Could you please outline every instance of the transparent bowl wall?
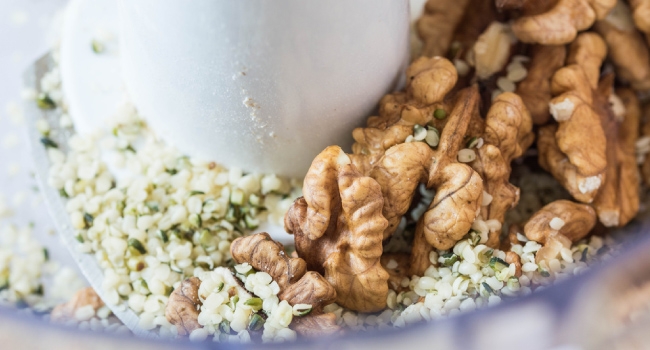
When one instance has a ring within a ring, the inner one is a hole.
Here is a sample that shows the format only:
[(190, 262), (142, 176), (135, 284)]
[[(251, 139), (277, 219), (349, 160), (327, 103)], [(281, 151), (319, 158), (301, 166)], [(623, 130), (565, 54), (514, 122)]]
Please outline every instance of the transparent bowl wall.
[(417, 348), (464, 349), (484, 349), (488, 348), (511, 349), (547, 349), (562, 345), (573, 345), (588, 349), (628, 348), (636, 344), (646, 344), (650, 337), (646, 331), (650, 322), (643, 318), (632, 325), (622, 326), (616, 319), (616, 307), (625, 300), (624, 292), (648, 280), (650, 268), (650, 216), (644, 215), (616, 234), (626, 235), (620, 251), (613, 259), (598, 263), (584, 273), (527, 296), (507, 300), (499, 305), (427, 323), (423, 323), (400, 329), (354, 333), (349, 333), (341, 337), (329, 337), (286, 344), (264, 345), (219, 344), (213, 342), (195, 343), (179, 340), (149, 340), (76, 330), (50, 324), (32, 316), (9, 309), (0, 309), (0, 337), (4, 348), (28, 348), (67, 349), (74, 348), (113, 349), (167, 349), (183, 347), (189, 349), (266, 347), (271, 348), (376, 349), (392, 349), (407, 346)]

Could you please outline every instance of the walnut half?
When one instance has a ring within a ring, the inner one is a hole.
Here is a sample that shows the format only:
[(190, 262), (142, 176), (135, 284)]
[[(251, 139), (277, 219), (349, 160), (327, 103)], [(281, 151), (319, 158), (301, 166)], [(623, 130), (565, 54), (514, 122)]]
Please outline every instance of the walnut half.
[(387, 222), (382, 213), (384, 201), (380, 186), (374, 179), (362, 175), (352, 163), (349, 157), (338, 146), (330, 146), (315, 158), (305, 178), (303, 189), (304, 196), (297, 199), (285, 216), (285, 230), (295, 235), (296, 250), (301, 258), (305, 259), (308, 268), (323, 274), (327, 280), (336, 290), (338, 304), (357, 311), (372, 312), (385, 308), (388, 289), (388, 274), (381, 266), (383, 232), (387, 226)]
[(286, 300), (290, 305), (303, 304), (308, 304), (313, 307), (308, 315), (294, 318), (290, 327), (303, 336), (321, 336), (340, 332), (340, 328), (336, 324), (335, 314), (323, 312), (323, 307), (333, 302), (336, 298), (336, 291), (321, 275), (313, 271), (306, 271), (306, 264), (303, 259), (286, 256), (283, 245), (272, 240), (268, 234), (264, 232), (245, 237), (238, 238), (231, 243), (231, 255), (237, 263), (249, 263), (254, 269), (268, 273), (277, 282), (280, 289), (278, 296), (279, 300)]
[(201, 282), (199, 278), (195, 277), (191, 277), (182, 281), (179, 287), (174, 290), (170, 296), (165, 312), (165, 316), (171, 324), (176, 325), (178, 334), (182, 336), (190, 334), (193, 331), (202, 327), (198, 322), (199, 311), (201, 303), (197, 293)]
[(537, 261), (549, 260), (556, 257), (563, 247), (570, 248), (571, 242), (575, 242), (585, 237), (592, 229), (596, 222), (596, 214), (594, 210), (591, 206), (566, 200), (558, 200), (548, 204), (542, 208), (531, 217), (524, 227), (525, 236), (529, 239), (545, 245), (539, 251), (536, 257)]

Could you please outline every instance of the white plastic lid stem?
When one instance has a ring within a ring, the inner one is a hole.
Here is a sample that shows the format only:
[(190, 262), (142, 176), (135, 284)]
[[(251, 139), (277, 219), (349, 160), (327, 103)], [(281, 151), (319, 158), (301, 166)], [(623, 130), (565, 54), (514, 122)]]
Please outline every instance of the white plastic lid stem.
[(375, 108), (382, 95), (396, 87), (408, 62), (409, 24), (409, 1), (385, 1), (363, 0), (333, 2), (293, 0), (273, 1), (250, 0), (228, 1), (198, 0), (189, 1), (173, 0), (119, 0), (120, 20), (120, 50), (123, 78), (131, 99), (156, 133), (189, 155), (216, 161), (227, 166), (238, 166), (250, 172), (268, 172), (295, 177), (302, 177), (317, 154), (329, 145), (336, 144), (348, 149), (352, 142), (351, 130), (360, 125)]

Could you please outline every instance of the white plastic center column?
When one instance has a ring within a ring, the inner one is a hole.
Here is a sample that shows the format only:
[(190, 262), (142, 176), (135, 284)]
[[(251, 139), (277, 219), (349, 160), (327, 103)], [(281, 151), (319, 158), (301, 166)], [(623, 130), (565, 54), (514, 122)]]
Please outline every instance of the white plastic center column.
[(352, 128), (363, 125), (364, 120), (376, 107), (381, 96), (396, 86), (408, 61), (409, 23), (408, 1), (385, 1), (363, 0), (333, 2), (292, 0), (272, 1), (250, 0), (226, 1), (200, 0), (119, 0), (120, 19), (122, 75), (132, 101), (157, 134), (187, 154), (229, 166), (238, 166), (249, 172), (263, 172), (295, 177), (303, 177), (314, 157), (327, 146), (337, 144), (350, 149)]

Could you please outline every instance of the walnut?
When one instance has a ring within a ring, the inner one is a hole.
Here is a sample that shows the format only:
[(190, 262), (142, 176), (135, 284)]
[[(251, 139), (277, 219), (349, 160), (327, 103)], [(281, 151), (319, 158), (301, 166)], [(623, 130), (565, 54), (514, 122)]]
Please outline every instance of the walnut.
[[(482, 194), (482, 179), (471, 167), (457, 162), (457, 155), (463, 144), (465, 136), (483, 129), (478, 109), (479, 97), (477, 87), (467, 88), (447, 97), (457, 79), (455, 68), (449, 61), (441, 58), (419, 58), (407, 70), (408, 83), (406, 92), (385, 96), (381, 103), (380, 116), (369, 118), (368, 128), (355, 130), (354, 136), (357, 141), (353, 148), (355, 154), (347, 156), (337, 147), (329, 147), (317, 157), (305, 178), (304, 197), (296, 201), (285, 217), (285, 229), (296, 234), (295, 240), (299, 256), (306, 259), (309, 268), (323, 273), (338, 292), (338, 302), (347, 307), (362, 311), (377, 310), (385, 305), (388, 275), (378, 262), (382, 254), (381, 240), (390, 237), (411, 204), (418, 183), (426, 183), (427, 188), (436, 188), (437, 193), (424, 215), (421, 232), (425, 250), (431, 251), (431, 246), (446, 250), (466, 234), (476, 217)], [(403, 143), (414, 124), (432, 124), (442, 131), (436, 151), (424, 142)], [(365, 227), (365, 242), (357, 240), (358, 218), (350, 213), (365, 207), (364, 213), (369, 219)], [(432, 118), (436, 109), (444, 109), (444, 117)], [(351, 260), (358, 261), (358, 266), (343, 262)], [(374, 192), (377, 187), (382, 197), (376, 198)], [(380, 228), (381, 236), (375, 236), (375, 230)], [(476, 125), (469, 133), (470, 122)], [(381, 213), (376, 213), (375, 208), (382, 208)], [(334, 255), (334, 247), (341, 247)], [(354, 278), (348, 270), (357, 274)], [(354, 185), (355, 181), (364, 185)]]
[(540, 14), (530, 15), (525, 15), (515, 20), (512, 25), (513, 32), (520, 40), (526, 43), (536, 43), (546, 45), (560, 45), (569, 43), (575, 39), (579, 31), (587, 30), (591, 26), (597, 18), (604, 18), (615, 4), (615, 0), (559, 0), (555, 5), (547, 11)]
[(184, 279), (181, 283), (171, 294), (165, 310), (165, 315), (168, 321), (177, 327), (178, 334), (182, 336), (190, 334), (193, 331), (202, 327), (198, 322), (199, 311), (201, 303), (198, 294), (198, 290), (201, 283), (200, 279), (196, 277)]
[(511, 251), (507, 251), (509, 252), (506, 252), (506, 260), (505, 258), (506, 263), (510, 264), (514, 264), (515, 268), (515, 276), (517, 277), (521, 277), (522, 273), (522, 268), (521, 259), (519, 255)]
[(553, 83), (557, 96), (550, 101), (551, 112), (559, 124), (556, 136), (558, 146), (583, 176), (594, 176), (602, 173), (606, 165), (604, 134), (598, 115), (592, 107), (591, 90), (586, 90), (587, 85), (577, 86), (566, 86), (566, 91), (560, 84), (584, 83), (586, 78), (579, 66), (574, 65), (560, 69), (555, 75)]
[[(595, 225), (596, 219), (595, 211), (591, 206), (566, 200), (557, 200), (548, 204), (535, 213), (524, 226), (524, 231), (527, 238), (542, 244), (546, 244), (546, 239), (552, 234), (557, 233), (566, 237), (575, 242), (585, 237)], [(559, 218), (565, 223), (558, 229), (552, 227), (551, 222), (555, 218)]]
[(416, 24), (417, 31), (420, 37), (423, 41), (423, 48), (421, 54), (427, 57), (442, 56), (446, 56), (449, 50), (455, 30), (460, 23), (466, 8), (470, 2), (469, 0), (428, 0), (425, 6), (423, 15), (418, 20)]
[(596, 196), (604, 180), (604, 172), (595, 176), (584, 176), (580, 174), (576, 166), (570, 163), (569, 159), (562, 152), (557, 144), (556, 137), (557, 125), (547, 125), (538, 130), (537, 144), (539, 155), (539, 163), (541, 167), (552, 174), (558, 181), (571, 195), (576, 200), (585, 203), (591, 203)]
[[(480, 174), (484, 181), (484, 190), (493, 197), (492, 201), (481, 210), (482, 219), (494, 219), (503, 224), (506, 211), (512, 208), (519, 202), (519, 189), (508, 182), (511, 170), (510, 164), (513, 159), (521, 156), (533, 141), (534, 135), (532, 131), (532, 120), (520, 97), (513, 93), (503, 93), (496, 98), (488, 112), (485, 123), (485, 131), (483, 136), (485, 143), (478, 151), (477, 159), (472, 163), (472, 167)], [(489, 239), (487, 245), (494, 248), (498, 247), (499, 243), (500, 230), (490, 232)]]
[[(607, 160), (608, 164), (604, 183), (593, 203), (601, 223), (608, 227), (625, 225), (635, 216), (639, 208), (639, 175), (636, 163), (635, 144), (638, 137), (638, 128), (640, 121), (640, 106), (635, 94), (630, 90), (622, 89), (617, 92), (624, 104), (626, 112), (623, 121), (619, 122), (611, 111), (607, 113), (601, 113), (601, 118), (607, 137)], [(601, 90), (611, 89), (611, 82), (605, 81)]]
[[(433, 16), (426, 12), (416, 25), (420, 33), (426, 39), (425, 48), (422, 54), (426, 57), (446, 57), (454, 62), (464, 86), (475, 81), (475, 74), (470, 74), (476, 66), (481, 75), (481, 79), (486, 79), (492, 74), (488, 71), (505, 65), (508, 55), (515, 40), (507, 24), (495, 22), (498, 18), (497, 9), (492, 1), (473, 1), (469, 2), (465, 0), (451, 4), (446, 1), (430, 1), (426, 8), (436, 8)], [(495, 47), (501, 43), (499, 50), (486, 50), (486, 47)], [(481, 39), (480, 45), (474, 45)]]
[(464, 164), (452, 163), (441, 169), (431, 178), (429, 183), (437, 190), (434, 199), (423, 216), (425, 227), (423, 232), (428, 243), (437, 249), (444, 250), (449, 249), (468, 232), (476, 216), (481, 203), (483, 187), (483, 182), (479, 175), (470, 167)]
[[(549, 105), (552, 116), (559, 122), (559, 127), (549, 126), (540, 129), (538, 138), (539, 160), (541, 166), (553, 174), (556, 179), (569, 191), (576, 200), (587, 203), (592, 201), (603, 182), (605, 169), (607, 165), (605, 134), (600, 115), (609, 113), (603, 104), (609, 105), (609, 95), (602, 92), (598, 87), (599, 70), (606, 53), (605, 43), (596, 33), (582, 33), (572, 45), (568, 59), (569, 65), (557, 71), (553, 77), (551, 88), (555, 96)], [(552, 141), (551, 132), (554, 132), (555, 140)]]
[(268, 234), (263, 232), (246, 237), (237, 238), (231, 244), (230, 249), (232, 257), (238, 264), (247, 263), (251, 265), (256, 271), (263, 271), (269, 274), (279, 285), (281, 293), (292, 284), (296, 283), (303, 276), (307, 270), (306, 262), (302, 259), (298, 258), (293, 258), (286, 255), (283, 245), (272, 240)]
[(378, 162), (370, 174), (381, 186), (384, 199), (383, 215), (390, 222), (384, 233), (384, 238), (389, 237), (395, 230), (400, 220), (411, 204), (415, 190), (420, 182), (425, 182), (428, 188), (436, 188), (436, 194), (425, 213), (421, 217), (411, 255), (411, 270), (421, 273), (428, 265), (428, 252), (434, 247), (441, 249), (448, 249), (467, 233), (476, 216), (481, 200), (483, 186), (480, 176), (467, 165), (458, 163), (455, 158), (463, 144), (463, 139), (472, 116), (477, 111), (478, 93), (474, 87), (459, 92), (455, 106), (448, 117), (440, 138), (440, 142), (436, 150), (432, 150), (425, 142), (415, 142), (401, 144), (391, 147)]
[(514, 159), (520, 157), (530, 146), (533, 142), (534, 138), (532, 131), (532, 120), (528, 111), (521, 98), (517, 95), (513, 93), (501, 93), (494, 101), (486, 117), (484, 139), (485, 142), (497, 146), (508, 164)]
[[(488, 205), (481, 207), (481, 217), (486, 220), (493, 219), (498, 220), (502, 225), (506, 211), (517, 205), (520, 195), (520, 189), (510, 183), (509, 178), (511, 170), (510, 164), (503, 156), (499, 148), (490, 144), (486, 144), (477, 151), (477, 158), (472, 164), (473, 169), (479, 174), (484, 181), (484, 191), (492, 196), (492, 200)], [(500, 229), (496, 230), (490, 230), (487, 245), (493, 248), (497, 247), (500, 242)]]
[(482, 198), (483, 186), (481, 177), (470, 167), (464, 164), (452, 163), (436, 172), (435, 179), (443, 185), (437, 187), (436, 195), (426, 211), (418, 221), (415, 232), (409, 267), (411, 275), (423, 275), (430, 264), (428, 257), (434, 247), (441, 250), (448, 250), (469, 231), (479, 211)]
[[(208, 297), (204, 295), (199, 296), (199, 288), (201, 284), (201, 280), (197, 277), (191, 277), (181, 281), (180, 285), (171, 293), (165, 311), (165, 317), (169, 322), (177, 327), (178, 334), (182, 336), (188, 335), (193, 331), (202, 327), (198, 322), (198, 318), (202, 303), (201, 299)], [(222, 267), (217, 267), (212, 271), (221, 275), (225, 283), (232, 286), (228, 291), (231, 296), (237, 295), (243, 297), (251, 298), (252, 294), (243, 287), (240, 280), (236, 278), (228, 268)]]
[(320, 337), (326, 335), (335, 335), (343, 332), (341, 329), (336, 323), (336, 315), (332, 313), (315, 313), (312, 311), (308, 315), (300, 317), (294, 317), (290, 326), (293, 329), (301, 336), (310, 338), (315, 337)]
[(55, 322), (59, 322), (63, 323), (71, 320), (75, 320), (75, 315), (76, 311), (85, 306), (91, 306), (95, 312), (105, 305), (92, 287), (86, 287), (76, 292), (68, 302), (56, 306), (52, 311), (50, 315), (50, 319)]
[(630, 7), (632, 8), (634, 22), (637, 28), (641, 31), (645, 33), (650, 33), (650, 1), (646, 0), (629, 0)]
[(546, 205), (533, 215), (524, 226), (524, 230), (526, 237), (545, 246), (537, 253), (537, 261), (549, 260), (556, 257), (562, 248), (571, 246), (571, 242), (575, 242), (585, 237), (592, 229), (595, 225), (596, 221), (596, 214), (594, 210), (591, 206), (566, 200), (557, 200)]
[(546, 240), (544, 246), (537, 251), (536, 258), (536, 262), (539, 263), (545, 261), (549, 261), (558, 257), (562, 249), (569, 249), (572, 243), (570, 239), (563, 235), (555, 233), (552, 233)]
[[(407, 70), (407, 82), (406, 93), (396, 93), (385, 96), (380, 102), (380, 111), (379, 116), (368, 118), (367, 128), (358, 128), (353, 131), (353, 137), (356, 141), (352, 148), (354, 154), (370, 156), (356, 159), (355, 164), (361, 170), (370, 168), (385, 152), (388, 148), (405, 141), (407, 137), (413, 133), (413, 126), (417, 124), (422, 126), (438, 120), (432, 117), (437, 108), (448, 111), (451, 103), (445, 99), (457, 82), (457, 73), (452, 63), (445, 59), (439, 57), (429, 58), (422, 57), (412, 63)], [(440, 123), (436, 124), (440, 128)]]
[(642, 36), (636, 29), (634, 25), (632, 15), (628, 7), (620, 0), (613, 11), (603, 20), (597, 21), (594, 27), (597, 32), (603, 37), (609, 49), (608, 52), (610, 58), (616, 68), (617, 77), (630, 83), (632, 87), (638, 90), (645, 90), (650, 89), (650, 54)]
[[(399, 292), (408, 289), (401, 285), (403, 279), (411, 274), (409, 273), (410, 265), (410, 258), (408, 254), (394, 253), (384, 253), (381, 258), (381, 263), (384, 268), (389, 274), (389, 289)], [(428, 253), (426, 258), (428, 261)]]
[(487, 79), (504, 68), (509, 61), (511, 50), (511, 46), (516, 42), (509, 25), (494, 20), (478, 38), (473, 47), (471, 54), (476, 76), (480, 79)]
[(589, 0), (590, 4), (596, 13), (597, 19), (602, 19), (606, 17), (613, 9), (616, 6), (617, 0)]
[[(396, 230), (400, 220), (410, 206), (419, 182), (426, 182), (428, 187), (435, 187), (438, 191), (424, 216), (434, 220), (427, 225), (430, 229), (425, 230), (431, 238), (440, 234), (435, 232), (451, 230), (451, 236), (460, 238), (465, 234), (471, 225), (474, 215), (466, 215), (471, 210), (476, 210), (472, 197), (478, 196), (473, 192), (480, 179), (468, 166), (456, 163), (457, 154), (463, 144), (463, 139), (472, 115), (477, 108), (478, 94), (474, 87), (460, 91), (455, 105), (447, 119), (440, 137), (440, 142), (436, 150), (432, 150), (426, 143), (418, 142), (399, 144), (389, 149), (372, 170), (370, 174), (381, 186), (384, 202), (383, 216), (389, 221), (382, 238), (387, 239)], [(440, 200), (451, 203), (469, 194), (470, 203), (462, 208), (460, 215), (445, 204), (438, 208)], [(434, 211), (449, 211), (441, 217), (434, 217)], [(471, 193), (459, 192), (466, 184)], [(454, 171), (458, 171), (458, 177), (454, 178), (450, 173)], [(442, 193), (453, 194), (447, 199)], [(463, 220), (472, 217), (468, 225)], [(450, 245), (449, 240), (441, 246)], [(447, 166), (452, 166), (449, 170), (444, 170)], [(454, 180), (447, 183), (446, 179)]]
[[(497, 58), (509, 53), (511, 50), (510, 45), (514, 37), (508, 25), (506, 25), (496, 22), (497, 16), (496, 8), (492, 2), (488, 1), (473, 1), (470, 7), (468, 6), (461, 21), (462, 25), (458, 26), (456, 31), (453, 36), (452, 46), (447, 58), (452, 59), (459, 69), (459, 75), (464, 78), (463, 86), (471, 83), (475, 74), (469, 74), (472, 67), (482, 66), (482, 69), (490, 65), (491, 61), (498, 62), (491, 58)], [(492, 52), (484, 50), (486, 45), (496, 45), (500, 42), (505, 44), (499, 48), (498, 52)], [(508, 38), (508, 42), (499, 40), (501, 38)], [(483, 79), (488, 78), (483, 69)], [(482, 41), (482, 44), (476, 45), (478, 40)], [(477, 60), (476, 53), (480, 56)]]
[(522, 274), (522, 265), (520, 256), (511, 250), (513, 245), (519, 245), (523, 244), (518, 239), (517, 235), (521, 230), (520, 226), (516, 224), (511, 224), (508, 231), (508, 239), (501, 242), (500, 249), (506, 253), (505, 261), (509, 264), (514, 264), (515, 268), (515, 276), (519, 278)]
[(359, 173), (347, 155), (338, 146), (330, 146), (315, 158), (305, 178), (303, 188), (304, 196), (296, 200), (285, 216), (285, 230), (295, 235), (296, 250), (299, 256), (305, 259), (309, 269), (322, 273), (336, 291), (338, 304), (354, 310), (371, 312), (383, 309), (386, 303), (388, 273), (381, 267), (382, 241), (387, 222), (381, 213), (384, 202), (379, 184), (374, 180)]
[(562, 45), (535, 45), (532, 49), (531, 60), (528, 66), (528, 73), (525, 79), (517, 85), (516, 94), (521, 97), (530, 113), (535, 125), (542, 125), (547, 123), (550, 117), (549, 108), (549, 103), (551, 99), (551, 79), (556, 70), (564, 66), (566, 54), (566, 48)]
[(598, 113), (594, 108), (594, 101), (598, 98), (597, 94), (599, 70), (606, 53), (606, 48), (604, 43), (598, 35), (591, 33), (586, 33), (580, 35), (573, 44), (569, 56), (570, 65), (560, 69), (554, 74), (551, 87), (554, 97), (551, 101), (550, 106), (551, 114), (558, 121), (559, 125), (556, 135), (558, 146), (583, 176), (594, 176), (602, 173), (606, 165), (604, 134)]
[(567, 59), (567, 64), (571, 65), (576, 64), (583, 67), (583, 71), (592, 89), (596, 89), (598, 85), (600, 74), (600, 69), (607, 52), (607, 48), (603, 39), (598, 34), (589, 32), (579, 35), (570, 46), (569, 53)]
[(308, 304), (312, 306), (312, 310), (308, 315), (294, 318), (290, 328), (294, 329), (298, 333), (303, 336), (321, 336), (340, 332), (340, 328), (336, 324), (336, 318), (334, 314), (323, 312), (323, 307), (333, 302), (336, 298), (336, 291), (322, 276), (313, 271), (307, 271), (307, 264), (303, 259), (290, 257), (285, 254), (283, 245), (272, 240), (268, 234), (264, 232), (236, 239), (231, 245), (231, 255), (237, 263), (249, 263), (254, 269), (268, 273), (277, 282), (280, 289), (278, 296), (279, 300), (286, 300), (290, 305), (303, 304)]

